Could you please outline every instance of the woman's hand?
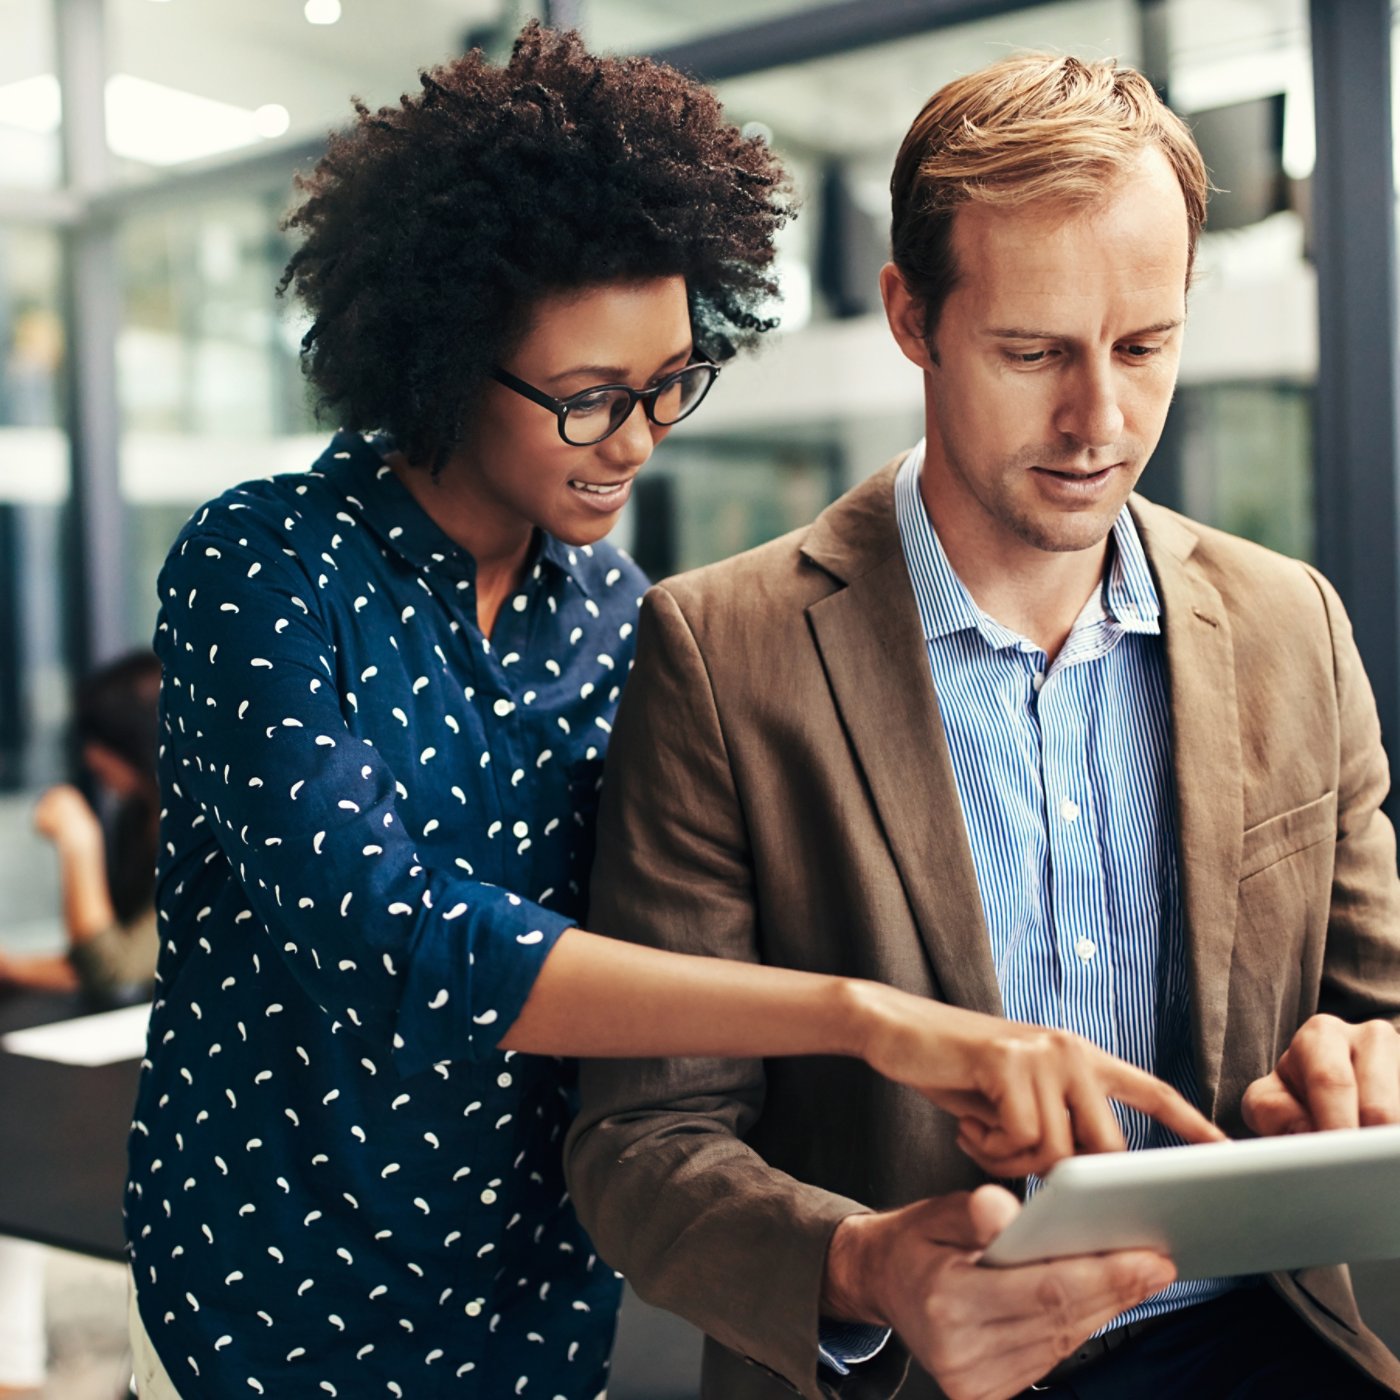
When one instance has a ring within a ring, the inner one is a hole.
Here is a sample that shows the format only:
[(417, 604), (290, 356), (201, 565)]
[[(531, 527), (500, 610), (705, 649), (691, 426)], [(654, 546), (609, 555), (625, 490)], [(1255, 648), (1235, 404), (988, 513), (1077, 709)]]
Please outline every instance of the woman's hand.
[(1108, 1103), (1109, 1098), (1144, 1112), (1189, 1142), (1219, 1141), (1225, 1136), (1168, 1084), (1110, 1055), (1077, 1035), (992, 1017), (882, 988), (871, 988), (877, 1003), (875, 1026), (862, 1057), (882, 1075), (913, 1088), (959, 1119), (959, 1145), (989, 1176), (1016, 1177), (1043, 1172), (1060, 1159), (1077, 1153), (1123, 1150), (1126, 1144)]
[(95, 846), (101, 849), (103, 838), (99, 819), (81, 792), (70, 784), (60, 784), (49, 788), (40, 796), (34, 808), (33, 823), (36, 832), (58, 846)]

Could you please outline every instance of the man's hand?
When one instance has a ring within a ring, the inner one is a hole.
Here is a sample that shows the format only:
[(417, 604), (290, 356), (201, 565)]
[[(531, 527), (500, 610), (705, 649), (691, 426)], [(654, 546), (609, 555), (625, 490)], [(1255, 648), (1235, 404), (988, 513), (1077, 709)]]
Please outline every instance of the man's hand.
[(1321, 1013), (1310, 1018), (1296, 1033), (1273, 1073), (1254, 1081), (1243, 1096), (1243, 1113), (1247, 1125), (1259, 1135), (1277, 1135), (1340, 1128), (1400, 1123), (1400, 1035), (1388, 1021), (1374, 1020), (1355, 1025)]
[(950, 1400), (1006, 1400), (1041, 1378), (1096, 1330), (1174, 1281), (1171, 1261), (1145, 1249), (1074, 1258), (1008, 1269), (978, 1268), (980, 1253), (1014, 1218), (1021, 1206), (1001, 1187), (985, 1186), (973, 1192), (930, 1199), (896, 1211), (847, 1217), (837, 1228), (829, 1248), (822, 1303), (823, 1317), (893, 1326), (918, 1363), (932, 1375)]
[(1218, 1141), (1225, 1136), (1169, 1085), (1073, 1034), (1007, 1020), (911, 996), (884, 987), (866, 991), (875, 1008), (874, 1029), (862, 1055), (879, 1073), (912, 1087), (959, 1119), (959, 1146), (990, 1176), (1005, 1178), (1045, 1172), (1054, 1162), (1076, 1153), (1123, 1150), (1125, 1143), (1107, 1100), (1115, 1099), (1152, 1117), (1188, 1142)]

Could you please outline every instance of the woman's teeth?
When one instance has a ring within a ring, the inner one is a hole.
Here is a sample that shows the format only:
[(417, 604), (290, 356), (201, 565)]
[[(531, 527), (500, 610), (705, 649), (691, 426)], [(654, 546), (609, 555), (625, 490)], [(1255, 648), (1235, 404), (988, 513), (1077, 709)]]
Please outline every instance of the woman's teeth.
[(614, 494), (622, 489), (625, 483), (617, 483), (610, 485), (600, 485), (574, 480), (569, 483), (574, 488), (595, 494), (606, 495)]

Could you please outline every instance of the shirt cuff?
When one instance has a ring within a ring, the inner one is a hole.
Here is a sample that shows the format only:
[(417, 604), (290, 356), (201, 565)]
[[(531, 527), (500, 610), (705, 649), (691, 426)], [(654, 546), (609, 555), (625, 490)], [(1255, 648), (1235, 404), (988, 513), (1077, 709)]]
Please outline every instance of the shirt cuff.
[(823, 1319), (819, 1327), (819, 1358), (822, 1364), (841, 1375), (849, 1375), (851, 1367), (873, 1360), (883, 1349), (892, 1335), (891, 1329), (872, 1324), (836, 1322)]

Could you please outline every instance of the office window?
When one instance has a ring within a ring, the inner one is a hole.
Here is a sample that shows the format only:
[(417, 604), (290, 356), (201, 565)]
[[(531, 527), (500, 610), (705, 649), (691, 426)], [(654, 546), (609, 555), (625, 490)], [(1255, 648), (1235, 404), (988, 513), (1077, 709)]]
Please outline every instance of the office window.
[(67, 438), (58, 426), (64, 340), (58, 313), (59, 287), (58, 239), (49, 231), (0, 225), (0, 791), (24, 787), (53, 774), (59, 763), (57, 737), (66, 705), (63, 663), (63, 605), (58, 586), (63, 510), (68, 498)]
[(249, 153), (277, 142), (317, 142), (329, 128), (350, 120), (352, 93), (374, 106), (395, 101), (402, 92), (416, 88), (418, 69), (445, 61), (475, 43), (496, 46), (503, 17), (518, 11), (500, 0), (407, 0), (403, 3), (326, 0), (242, 0), (236, 4), (154, 4), (147, 0), (112, 0), (108, 9), (110, 69), (107, 97), (109, 143), (127, 179), (150, 179), (174, 167)]
[(700, 4), (685, 0), (586, 0), (581, 9), (582, 27), (590, 45), (599, 49), (632, 52), (649, 52), (702, 38), (708, 34), (793, 16), (824, 7), (812, 0), (706, 0)]
[(176, 533), (192, 508), (241, 480), (308, 464), (314, 454), (300, 446), (304, 435), (318, 434), (296, 355), (304, 325), (295, 306), (277, 299), (274, 289), (291, 246), (276, 226), (291, 193), (289, 169), (286, 184), (243, 195), (232, 194), (191, 204), (162, 204), (126, 220), (121, 228), (122, 323), (117, 350), (119, 399), (122, 417), (121, 485), (129, 544), (128, 642), (148, 643), (154, 619), (156, 574)]
[(0, 187), (15, 189), (47, 189), (57, 186), (61, 177), (59, 133), (60, 107), (54, 60), (50, 3), (46, 0), (0, 0), (0, 110)]

